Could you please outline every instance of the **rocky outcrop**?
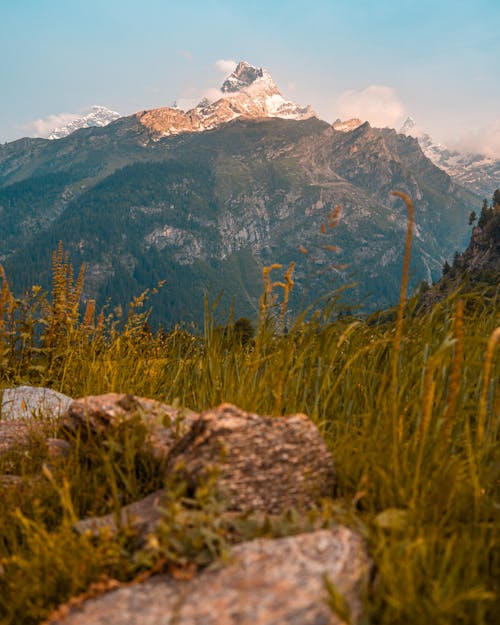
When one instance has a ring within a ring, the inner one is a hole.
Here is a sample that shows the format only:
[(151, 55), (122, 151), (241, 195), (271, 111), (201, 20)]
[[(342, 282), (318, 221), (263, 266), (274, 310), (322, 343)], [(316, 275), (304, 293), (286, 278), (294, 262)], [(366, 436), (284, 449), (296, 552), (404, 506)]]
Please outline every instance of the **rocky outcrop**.
[[(372, 566), (365, 544), (360, 535), (345, 527), (321, 529), (321, 519), (309, 520), (299, 518), (291, 531), (309, 532), (286, 538), (253, 540), (231, 547), (227, 557), (205, 569), (189, 568), (189, 575), (164, 574), (130, 585), (113, 584), (119, 588), (96, 598), (75, 599), (57, 611), (50, 623), (97, 625), (156, 625), (160, 623), (236, 625), (341, 625), (349, 617), (354, 624), (361, 616), (361, 591), (369, 582)], [(333, 460), (315, 425), (303, 413), (280, 417), (262, 416), (225, 404), (201, 414), (180, 410), (150, 399), (122, 394), (110, 393), (73, 400), (61, 421), (59, 431), (71, 441), (77, 436), (81, 442), (114, 432), (117, 428), (144, 424), (155, 452), (163, 461), (159, 470), (166, 471), (169, 479), (185, 481), (189, 492), (204, 484), (207, 477), (216, 474), (218, 491), (226, 496), (226, 508), (216, 513), (218, 527), (224, 526), (228, 542), (233, 544), (259, 533), (248, 528), (271, 527), (275, 519), (278, 527), (291, 508), (302, 512), (318, 503), (322, 497), (332, 497), (335, 480)], [(107, 536), (126, 525), (134, 532), (135, 549), (146, 549), (162, 540), (163, 524), (168, 503), (166, 490), (162, 489), (121, 508), (119, 517), (115, 514), (81, 520), (74, 525), (76, 532), (98, 534), (105, 526)], [(35, 420), (0, 421), (0, 451), (29, 450), (33, 440), (32, 426), (47, 422)], [(45, 461), (65, 460), (71, 448), (67, 441), (50, 437), (54, 432), (40, 431), (45, 447)], [(0, 487), (6, 492), (14, 488), (20, 495), (43, 477), (0, 475)], [(198, 511), (188, 505), (179, 507), (175, 522), (187, 527), (200, 522)]]
[(12, 388), (7, 388), (3, 390), (0, 415), (2, 420), (26, 419), (36, 416), (55, 418), (61, 417), (73, 399), (52, 389), (42, 387), (22, 386)]
[[(100, 597), (88, 600), (76, 609), (60, 611), (60, 617), (49, 620), (48, 625), (155, 625), (174, 623), (180, 625), (340, 625), (349, 619), (352, 624), (359, 622), (362, 610), (361, 593), (368, 584), (372, 567), (364, 542), (359, 535), (344, 526), (333, 530), (323, 530), (280, 539), (258, 539), (233, 547), (225, 565), (218, 563), (188, 581), (180, 581), (166, 575), (158, 576), (141, 584), (120, 588)], [(328, 605), (328, 583), (344, 598), (345, 604), (341, 614), (336, 615)]]
[(75, 400), (69, 406), (62, 420), (61, 429), (67, 435), (74, 436), (78, 435), (84, 440), (94, 435), (109, 432), (121, 425), (139, 419), (144, 423), (148, 431), (148, 441), (151, 445), (154, 455), (158, 458), (165, 458), (176, 441), (189, 427), (193, 421), (197, 419), (198, 414), (186, 409), (178, 409), (151, 399), (116, 393), (110, 393), (102, 395), (89, 396)]
[(263, 510), (269, 513), (278, 513), (293, 508), (306, 508), (317, 502), (321, 497), (331, 496), (334, 488), (334, 471), (333, 460), (315, 425), (304, 414), (296, 414), (283, 417), (264, 417), (243, 411), (230, 404), (223, 404), (217, 408), (204, 412), (183, 438), (179, 440), (168, 456), (167, 465), (170, 470), (178, 468), (190, 488), (195, 488), (214, 468), (218, 473), (218, 487), (228, 498), (228, 508), (235, 510)]

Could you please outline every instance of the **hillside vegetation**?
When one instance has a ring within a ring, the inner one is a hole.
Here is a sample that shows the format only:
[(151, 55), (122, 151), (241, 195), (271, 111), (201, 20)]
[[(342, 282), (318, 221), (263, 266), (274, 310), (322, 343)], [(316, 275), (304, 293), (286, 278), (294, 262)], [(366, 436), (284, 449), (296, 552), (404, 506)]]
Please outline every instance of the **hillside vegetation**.
[[(498, 521), (500, 501), (500, 401), (498, 347), (500, 335), (497, 293), (456, 292), (422, 311), (416, 299), (401, 302), (392, 322), (381, 316), (364, 319), (338, 315), (336, 295), (303, 313), (283, 332), (287, 298), (293, 286), (293, 272), (285, 267), (266, 270), (258, 327), (253, 338), (246, 323), (228, 319), (223, 330), (214, 323), (212, 303), (207, 301), (205, 326), (200, 334), (178, 327), (172, 331), (152, 333), (146, 323), (147, 294), (134, 299), (124, 317), (96, 310), (93, 301), (79, 311), (84, 275), (76, 276), (61, 246), (53, 255), (53, 290), (48, 295), (35, 285), (22, 299), (13, 297), (6, 275), (0, 277), (0, 386), (7, 387), (25, 383), (50, 387), (76, 397), (113, 391), (131, 393), (200, 411), (227, 401), (254, 412), (271, 416), (303, 411), (318, 425), (336, 461), (337, 491), (309, 519), (325, 526), (337, 520), (350, 525), (366, 536), (379, 572), (372, 592), (365, 597), (368, 623), (384, 625), (494, 624), (500, 612), (500, 531)], [(115, 537), (102, 533), (98, 539), (73, 533), (72, 524), (77, 518), (107, 513), (160, 487), (155, 458), (138, 450), (145, 435), (139, 424), (97, 444), (91, 458), (77, 446), (66, 460), (42, 466), (45, 451), (11, 462), (9, 472), (26, 475), (26, 489), (3, 492), (0, 513), (0, 621), (6, 625), (34, 624), (43, 620), (60, 603), (87, 590), (93, 582), (93, 593), (110, 586), (110, 580), (130, 580), (149, 571), (209, 562), (235, 537), (235, 532), (218, 524), (219, 505), (211, 496), (210, 484), (187, 500), (179, 486), (170, 484), (171, 500), (156, 550), (137, 550), (126, 527)], [(307, 521), (291, 514), (274, 525), (247, 524), (244, 536), (293, 533)], [(182, 510), (198, 510), (196, 521), (186, 524)]]

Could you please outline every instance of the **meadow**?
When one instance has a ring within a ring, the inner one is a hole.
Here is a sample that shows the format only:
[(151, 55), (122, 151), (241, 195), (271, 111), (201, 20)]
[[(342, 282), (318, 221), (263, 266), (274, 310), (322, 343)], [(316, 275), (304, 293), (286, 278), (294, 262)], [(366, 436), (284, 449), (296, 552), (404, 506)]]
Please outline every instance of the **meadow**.
[[(396, 309), (367, 317), (340, 314), (338, 293), (303, 312), (282, 332), (287, 294), (293, 286), (293, 272), (277, 267), (265, 273), (260, 315), (254, 337), (240, 332), (229, 312), (223, 326), (216, 321), (218, 310), (207, 298), (205, 326), (198, 332), (180, 326), (170, 331), (151, 331), (147, 324), (148, 293), (137, 297), (121, 316), (115, 311), (97, 311), (93, 302), (81, 309), (84, 274), (76, 275), (61, 246), (53, 255), (53, 290), (46, 294), (36, 285), (20, 299), (11, 292), (7, 276), (0, 275), (0, 388), (24, 384), (47, 386), (75, 398), (113, 391), (130, 393), (201, 411), (227, 401), (249, 411), (273, 416), (303, 411), (318, 426), (335, 459), (337, 483), (331, 499), (301, 520), (295, 512), (266, 525), (247, 524), (240, 537), (294, 533), (308, 523), (346, 523), (365, 535), (378, 570), (374, 585), (365, 598), (367, 623), (382, 625), (494, 624), (500, 612), (500, 401), (498, 345), (500, 336), (498, 296), (479, 292), (456, 292), (430, 307), (420, 307), (417, 295), (405, 302), (406, 283), (402, 285), (400, 304)], [(97, 538), (75, 534), (71, 526), (78, 518), (110, 512), (164, 485), (160, 466), (141, 444), (145, 431), (139, 420), (134, 427), (115, 432), (111, 438), (97, 440), (91, 451), (77, 443), (67, 459), (46, 465), (43, 439), (35, 440), (33, 454), (0, 459), (5, 471), (25, 476), (23, 489), (3, 489), (0, 511), (0, 620), (4, 625), (37, 624), (72, 596), (105, 588), (114, 580), (129, 581), (169, 566), (203, 565), (221, 553), (236, 533), (218, 522), (220, 504), (212, 497), (210, 483), (189, 499), (178, 484), (169, 483), (169, 503), (155, 549), (137, 549), (131, 532), (124, 527), (116, 536), (104, 532)], [(183, 510), (197, 511), (187, 524)], [(55, 424), (46, 419), (47, 432), (54, 431)]]

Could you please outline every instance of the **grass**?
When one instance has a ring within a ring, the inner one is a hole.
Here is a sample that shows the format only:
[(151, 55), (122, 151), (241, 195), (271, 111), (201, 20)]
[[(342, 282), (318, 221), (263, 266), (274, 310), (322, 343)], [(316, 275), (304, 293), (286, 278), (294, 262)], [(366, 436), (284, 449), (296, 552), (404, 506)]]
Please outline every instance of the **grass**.
[[(250, 343), (217, 329), (209, 312), (202, 337), (180, 329), (154, 335), (144, 329), (144, 296), (135, 300), (124, 323), (109, 315), (96, 319), (91, 305), (81, 317), (76, 304), (81, 294), (81, 280), (75, 280), (67, 258), (60, 249), (54, 257), (54, 290), (49, 298), (36, 287), (23, 301), (14, 298), (4, 277), (0, 299), (0, 385), (7, 386), (24, 383), (46, 385), (75, 397), (112, 391), (128, 392), (200, 410), (228, 401), (253, 412), (275, 415), (304, 411), (318, 425), (335, 458), (337, 478), (334, 500), (312, 514), (324, 525), (342, 519), (366, 535), (378, 572), (375, 590), (367, 599), (366, 622), (379, 625), (494, 624), (500, 612), (500, 454), (499, 449), (500, 417), (498, 300), (477, 294), (456, 294), (426, 311), (417, 311), (415, 299), (401, 306), (396, 325), (382, 316), (367, 319), (343, 317), (332, 322), (328, 307), (302, 315), (283, 337), (267, 313)], [(91, 452), (77, 443), (69, 457), (49, 466), (36, 480), (30, 479), (45, 451), (20, 461), (15, 471), (26, 476), (23, 490), (4, 490), (0, 515), (0, 621), (6, 625), (39, 623), (60, 603), (87, 590), (92, 583), (106, 585), (111, 578), (126, 582), (160, 564), (189, 571), (189, 566), (203, 564), (224, 551), (226, 543), (251, 536), (293, 533), (305, 523), (292, 514), (270, 526), (247, 520), (239, 533), (221, 523), (221, 506), (207, 486), (190, 501), (177, 485), (168, 485), (170, 496), (163, 525), (145, 551), (126, 527), (119, 535), (77, 536), (70, 527), (81, 516), (107, 513), (160, 487), (160, 468), (144, 446), (144, 430), (138, 424), (95, 442)], [(280, 319), (280, 302), (275, 301), (276, 317)], [(274, 310), (268, 296), (265, 313)]]

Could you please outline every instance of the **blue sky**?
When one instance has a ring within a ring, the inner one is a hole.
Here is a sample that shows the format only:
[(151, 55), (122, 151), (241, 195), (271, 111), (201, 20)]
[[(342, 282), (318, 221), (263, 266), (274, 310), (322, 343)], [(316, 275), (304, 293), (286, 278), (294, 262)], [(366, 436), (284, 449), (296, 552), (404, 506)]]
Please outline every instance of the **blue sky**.
[(484, 150), (500, 154), (500, 0), (348, 0), (237, 0), (170, 1), (150, 0), (0, 0), (0, 143), (33, 132), (33, 120), (80, 111), (94, 104), (103, 104), (125, 115), (146, 108), (171, 105), (175, 99), (186, 106), (200, 98), (205, 91), (220, 85), (225, 75), (216, 65), (217, 60), (244, 60), (268, 68), (285, 95), (302, 104), (310, 104), (326, 121), (360, 115), (379, 125), (397, 125), (407, 113), (438, 139), (473, 147), (484, 144)]

